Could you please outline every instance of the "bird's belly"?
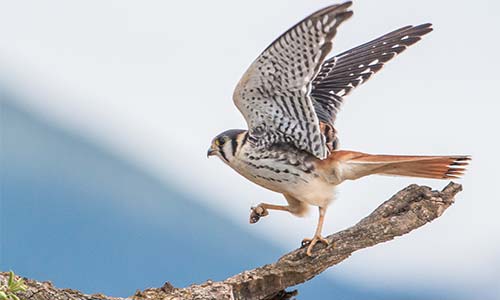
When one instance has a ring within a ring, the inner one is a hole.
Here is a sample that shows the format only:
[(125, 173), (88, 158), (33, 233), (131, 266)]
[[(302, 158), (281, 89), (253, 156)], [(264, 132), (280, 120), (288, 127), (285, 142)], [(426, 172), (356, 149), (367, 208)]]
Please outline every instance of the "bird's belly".
[(297, 187), (309, 183), (308, 176), (303, 176), (295, 174), (283, 173), (285, 172), (275, 173), (277, 172), (272, 170), (254, 169), (248, 169), (240, 170), (236, 169), (239, 173), (254, 183), (263, 187), (270, 190), (281, 193), (289, 193), (291, 189), (296, 189)]
[(311, 205), (323, 207), (327, 206), (334, 198), (334, 194), (335, 186), (327, 182), (320, 177), (317, 177), (310, 181), (306, 184), (299, 184), (289, 193), (294, 197), (299, 200), (307, 203)]
[(315, 206), (325, 206), (333, 199), (334, 191), (334, 186), (325, 180), (312, 170), (306, 171), (295, 168), (287, 164), (274, 162), (267, 162), (263, 164), (249, 166), (247, 165), (235, 168), (236, 171), (251, 181), (265, 188), (276, 192), (290, 195), (299, 200)]

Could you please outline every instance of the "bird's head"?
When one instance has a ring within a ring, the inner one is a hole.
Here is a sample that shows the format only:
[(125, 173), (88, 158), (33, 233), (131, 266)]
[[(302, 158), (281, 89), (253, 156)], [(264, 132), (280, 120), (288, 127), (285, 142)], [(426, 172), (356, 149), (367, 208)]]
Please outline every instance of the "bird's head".
[(230, 163), (233, 159), (243, 143), (247, 132), (246, 130), (232, 129), (221, 133), (212, 140), (210, 148), (208, 149), (207, 156), (208, 157), (215, 155), (222, 159), (226, 163)]

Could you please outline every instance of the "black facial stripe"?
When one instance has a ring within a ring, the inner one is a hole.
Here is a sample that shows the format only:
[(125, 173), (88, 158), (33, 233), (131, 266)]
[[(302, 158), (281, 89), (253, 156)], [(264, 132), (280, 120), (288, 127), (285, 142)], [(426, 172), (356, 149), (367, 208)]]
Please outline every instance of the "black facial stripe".
[(229, 162), (224, 152), (223, 147), (219, 147), (219, 152), (224, 160), (229, 163)]
[(248, 130), (245, 134), (240, 147), (242, 147), (246, 144), (249, 134)]
[(235, 156), (236, 154), (237, 146), (237, 142), (236, 137), (234, 137), (231, 139), (232, 155)]

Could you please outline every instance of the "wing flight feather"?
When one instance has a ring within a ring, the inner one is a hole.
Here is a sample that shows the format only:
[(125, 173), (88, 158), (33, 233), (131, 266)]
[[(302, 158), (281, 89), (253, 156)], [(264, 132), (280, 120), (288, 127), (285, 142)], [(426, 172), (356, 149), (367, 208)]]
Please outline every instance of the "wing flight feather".
[[(320, 122), (329, 125), (334, 133), (335, 131), (333, 127), (335, 119), (345, 96), (347, 95), (356, 87), (367, 81), (374, 74), (381, 70), (384, 64), (405, 50), (411, 45), (419, 41), (422, 36), (432, 31), (431, 24), (423, 24), (416, 26), (406, 26), (391, 32), (371, 41), (351, 49), (335, 56), (325, 61), (312, 83), (311, 95), (314, 107)], [(337, 143), (337, 137), (333, 135), (327, 143), (333, 151), (336, 147)]]
[(319, 122), (310, 93), (312, 81), (316, 76), (326, 56), (331, 51), (331, 41), (335, 35), (338, 26), (353, 14), (346, 9), (353, 3), (347, 2), (342, 4), (330, 6), (309, 16), (291, 28), (276, 40), (253, 62), (236, 87), (233, 97), (234, 102), (245, 118), (248, 124), (250, 136), (255, 143), (263, 147), (268, 147), (277, 143), (290, 143), (302, 150), (309, 152), (320, 159), (324, 159), (328, 154), (324, 136), (322, 135)]

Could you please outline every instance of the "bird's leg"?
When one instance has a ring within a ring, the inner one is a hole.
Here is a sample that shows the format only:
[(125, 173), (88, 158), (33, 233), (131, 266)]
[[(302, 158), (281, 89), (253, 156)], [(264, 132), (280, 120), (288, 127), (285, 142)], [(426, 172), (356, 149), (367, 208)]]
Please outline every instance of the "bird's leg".
[(311, 239), (307, 238), (303, 239), (302, 243), (302, 247), (308, 245), (306, 253), (309, 256), (311, 256), (314, 245), (320, 242), (326, 245), (330, 244), (329, 243), (326, 239), (321, 236), (325, 213), (326, 213), (326, 208), (322, 207), (319, 207), (319, 218), (318, 223), (314, 237)]
[(251, 207), (250, 222), (251, 224), (255, 223), (259, 221), (261, 217), (267, 216), (269, 214), (268, 210), (276, 210), (289, 211), (289, 206), (281, 205), (276, 205), (265, 203), (261, 203), (255, 207)]

